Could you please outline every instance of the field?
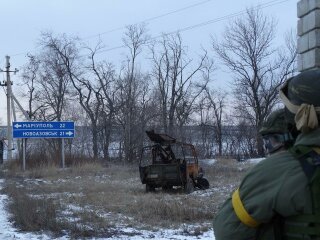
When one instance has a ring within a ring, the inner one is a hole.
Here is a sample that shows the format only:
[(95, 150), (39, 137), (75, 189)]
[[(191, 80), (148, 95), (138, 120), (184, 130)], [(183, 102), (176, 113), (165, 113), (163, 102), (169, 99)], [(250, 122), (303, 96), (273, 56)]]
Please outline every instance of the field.
[(148, 231), (148, 238), (156, 238), (152, 233), (165, 230), (185, 236), (200, 236), (205, 233), (212, 230), (212, 222), (219, 207), (223, 202), (238, 185), (241, 178), (252, 165), (248, 162), (238, 162), (232, 159), (217, 159), (213, 164), (211, 160), (202, 160), (201, 164), (205, 171), (205, 177), (210, 181), (210, 188), (206, 190), (198, 190), (190, 194), (185, 194), (180, 188), (164, 191), (158, 188), (156, 192), (146, 193), (145, 186), (141, 184), (137, 165), (127, 165), (92, 163), (84, 163), (80, 165), (75, 165), (62, 169), (54, 165), (37, 166), (22, 172), (19, 163), (13, 162), (2, 167), (2, 176), (5, 180), (5, 186), (2, 191), (9, 196), (8, 210), (15, 227), (21, 231), (42, 232), (48, 232), (54, 237), (67, 236), (72, 239), (95, 238), (114, 238), (118, 236), (124, 236), (128, 238), (141, 235), (143, 231)]

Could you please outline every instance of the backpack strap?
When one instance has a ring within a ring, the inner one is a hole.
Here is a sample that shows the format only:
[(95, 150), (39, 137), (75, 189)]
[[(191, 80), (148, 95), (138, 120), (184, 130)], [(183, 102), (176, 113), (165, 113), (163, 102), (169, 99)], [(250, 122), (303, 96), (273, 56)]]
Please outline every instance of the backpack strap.
[(311, 239), (320, 239), (320, 166), (320, 154), (319, 148), (314, 148), (306, 146), (295, 146), (288, 150), (295, 156), (295, 157), (299, 162), (308, 180), (311, 192), (312, 206), (312, 214), (303, 214), (295, 216), (285, 218), (283, 233), (286, 237), (285, 239), (291, 240), (296, 239), (304, 239), (304, 236), (309, 236), (314, 238)]
[(290, 147), (289, 151), (292, 155), (293, 154), (296, 159), (298, 159), (305, 174), (306, 175), (309, 182), (310, 183), (315, 171), (315, 166), (310, 160), (314, 158), (319, 158), (319, 156), (311, 147), (305, 146), (295, 146), (291, 148)]

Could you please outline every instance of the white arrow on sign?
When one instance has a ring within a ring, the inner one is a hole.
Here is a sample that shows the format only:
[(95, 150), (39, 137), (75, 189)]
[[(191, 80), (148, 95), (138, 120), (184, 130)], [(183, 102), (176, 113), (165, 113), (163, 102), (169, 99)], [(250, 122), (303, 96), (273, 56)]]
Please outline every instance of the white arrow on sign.
[(70, 136), (73, 135), (73, 132), (69, 131), (70, 132), (66, 132), (66, 135)]
[(15, 128), (19, 128), (23, 126), (21, 125), (19, 125), (18, 123), (14, 125)]

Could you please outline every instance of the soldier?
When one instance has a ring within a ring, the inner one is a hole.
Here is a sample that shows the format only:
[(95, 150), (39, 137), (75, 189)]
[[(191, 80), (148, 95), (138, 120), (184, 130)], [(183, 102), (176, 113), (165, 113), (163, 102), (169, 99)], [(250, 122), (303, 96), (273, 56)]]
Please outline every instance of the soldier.
[(293, 147), (286, 151), (281, 151), (271, 155), (251, 169), (242, 181), (239, 187), (224, 204), (215, 218), (214, 229), (216, 240), (251, 240), (256, 239), (261, 240), (265, 239), (270, 240), (284, 239), (288, 240), (299, 239), (320, 239), (320, 172), (319, 168), (320, 164), (320, 129), (318, 125), (318, 120), (320, 116), (320, 70), (312, 70), (301, 73), (288, 81), (280, 91), (280, 96), (288, 110), (294, 114), (297, 129), (301, 132), (298, 136)]
[(284, 108), (272, 112), (265, 122), (263, 123), (261, 128), (259, 132), (262, 136), (264, 143), (264, 147), (267, 154), (272, 154), (276, 152), (286, 150), (293, 145), (294, 141), (298, 134), (298, 132), (295, 126), (294, 119), (294, 115), (289, 115)]

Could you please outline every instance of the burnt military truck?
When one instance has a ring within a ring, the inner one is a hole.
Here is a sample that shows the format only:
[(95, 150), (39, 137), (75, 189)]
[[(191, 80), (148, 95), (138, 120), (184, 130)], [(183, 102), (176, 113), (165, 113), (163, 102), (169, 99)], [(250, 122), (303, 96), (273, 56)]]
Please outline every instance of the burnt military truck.
[(145, 131), (149, 138), (154, 144), (143, 148), (139, 165), (140, 178), (142, 183), (146, 185), (146, 192), (153, 191), (157, 188), (161, 188), (165, 190), (171, 189), (175, 186), (183, 188), (186, 193), (191, 193), (195, 188), (202, 189), (209, 189), (209, 181), (203, 177), (203, 171), (201, 167), (199, 167), (198, 160), (195, 148), (192, 144), (190, 144), (179, 142), (174, 138), (166, 134), (160, 134), (153, 131)]

